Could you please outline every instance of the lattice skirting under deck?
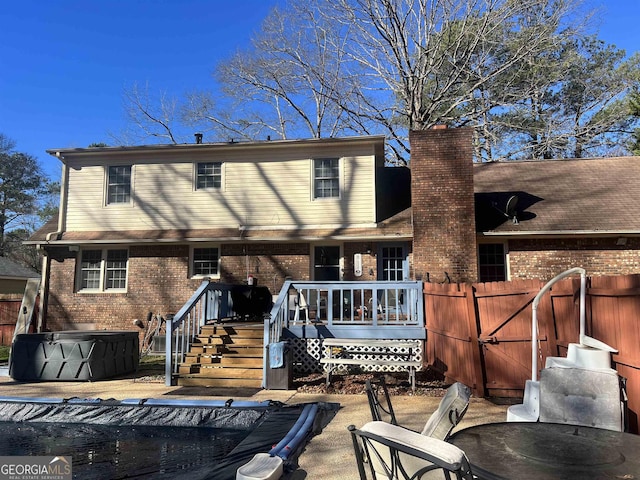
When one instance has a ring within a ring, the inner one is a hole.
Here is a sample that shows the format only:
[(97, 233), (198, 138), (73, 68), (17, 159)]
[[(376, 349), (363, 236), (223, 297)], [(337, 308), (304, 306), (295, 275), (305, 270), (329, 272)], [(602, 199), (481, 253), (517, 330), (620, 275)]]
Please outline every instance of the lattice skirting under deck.
[[(293, 370), (295, 374), (301, 374), (320, 373), (324, 371), (323, 365), (319, 364), (322, 356), (322, 339), (312, 339), (292, 338), (288, 339), (289, 344), (293, 349)], [(407, 360), (406, 354), (411, 353), (411, 360), (419, 361), (422, 363), (423, 357), (422, 348), (418, 351), (408, 352), (409, 349), (396, 349), (398, 354), (405, 354), (404, 356), (395, 356), (392, 351), (387, 358), (390, 360)], [(364, 371), (387, 372), (406, 371), (405, 367), (364, 365), (360, 369)], [(357, 359), (364, 358), (368, 358), (367, 352), (372, 352), (379, 351), (377, 347), (364, 347), (362, 353), (356, 354), (351, 357)], [(340, 365), (333, 368), (333, 374), (345, 374), (349, 372), (349, 367), (345, 365)], [(375, 358), (381, 359), (381, 355), (376, 355)]]

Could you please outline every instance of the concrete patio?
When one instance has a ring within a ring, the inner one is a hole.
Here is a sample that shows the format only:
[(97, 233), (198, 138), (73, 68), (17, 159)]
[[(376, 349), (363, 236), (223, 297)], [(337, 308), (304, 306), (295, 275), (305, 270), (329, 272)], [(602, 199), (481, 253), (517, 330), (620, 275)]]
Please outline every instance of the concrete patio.
[[(260, 401), (269, 399), (290, 404), (313, 402), (331, 402), (340, 404), (340, 409), (321, 434), (312, 438), (299, 458), (299, 467), (286, 478), (293, 480), (312, 479), (333, 480), (357, 479), (358, 475), (350, 437), (346, 427), (351, 424), (360, 426), (371, 419), (366, 395), (305, 394), (292, 390), (269, 390), (195, 389), (189, 390), (184, 387), (168, 387), (159, 381), (155, 382), (143, 381), (133, 378), (111, 380), (96, 382), (53, 382), (19, 383), (6, 376), (0, 376), (0, 396), (13, 397), (100, 398), (104, 399), (151, 398), (240, 399)], [(429, 415), (437, 408), (440, 398), (424, 396), (396, 396), (392, 399), (398, 422), (410, 428), (421, 429)], [(484, 399), (472, 398), (469, 409), (458, 429), (477, 424), (504, 421), (506, 417), (506, 406), (496, 405)]]

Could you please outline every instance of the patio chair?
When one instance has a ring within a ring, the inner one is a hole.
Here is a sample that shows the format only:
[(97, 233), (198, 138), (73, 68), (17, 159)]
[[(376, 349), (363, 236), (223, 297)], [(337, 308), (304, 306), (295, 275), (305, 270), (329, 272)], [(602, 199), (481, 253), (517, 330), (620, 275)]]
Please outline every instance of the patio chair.
[(347, 428), (351, 434), (360, 480), (383, 480), (445, 479), (472, 480), (473, 476), (469, 462), (464, 452), (456, 446), (435, 438), (428, 437), (402, 427), (379, 421), (374, 421), (366, 424), (359, 430), (352, 425)]
[[(423, 428), (421, 434), (442, 440), (446, 440), (455, 426), (461, 421), (468, 408), (471, 391), (466, 385), (456, 382), (448, 388), (437, 409), (430, 417)], [(373, 421), (385, 421), (394, 425), (398, 425), (384, 377), (380, 376), (377, 381), (366, 380), (366, 390)]]
[(305, 322), (309, 322), (309, 306), (302, 292), (297, 292), (296, 294), (290, 295), (289, 300), (290, 305), (289, 307), (290, 311), (293, 311), (293, 324), (297, 323), (301, 321)]

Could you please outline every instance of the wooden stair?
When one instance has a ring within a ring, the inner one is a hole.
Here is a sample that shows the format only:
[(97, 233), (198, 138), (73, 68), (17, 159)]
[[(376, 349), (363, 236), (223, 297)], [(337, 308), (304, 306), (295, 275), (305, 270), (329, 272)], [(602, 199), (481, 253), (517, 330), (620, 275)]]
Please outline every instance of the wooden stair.
[(195, 339), (183, 362), (179, 366), (177, 384), (184, 386), (234, 387), (249, 387), (260, 388), (262, 384), (263, 370), (263, 325), (257, 324), (217, 324), (203, 326), (199, 334)]

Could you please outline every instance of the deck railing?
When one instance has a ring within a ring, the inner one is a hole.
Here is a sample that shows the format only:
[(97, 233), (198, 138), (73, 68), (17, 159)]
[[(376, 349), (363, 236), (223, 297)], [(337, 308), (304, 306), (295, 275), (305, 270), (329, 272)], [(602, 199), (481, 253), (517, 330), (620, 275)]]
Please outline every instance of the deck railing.
[[(384, 282), (286, 281), (283, 286), (264, 325), (264, 338), (265, 358), (269, 344), (280, 341), (286, 327), (294, 336), (305, 337), (333, 336), (342, 338), (425, 339), (425, 326), (423, 308), (422, 283), (414, 281)], [(189, 351), (193, 341), (206, 321), (218, 320), (235, 316), (231, 292), (234, 286), (212, 282), (205, 280), (175, 316), (167, 319), (165, 379), (166, 385), (171, 386), (179, 370), (179, 366)]]
[(286, 281), (283, 286), (264, 325), (264, 337), (265, 359), (269, 344), (280, 341), (285, 327), (293, 336), (314, 338), (332, 336), (342, 338), (413, 339), (424, 339), (426, 335), (423, 304), (422, 281), (406, 281), (392, 282), (388, 281), (372, 282), (349, 281), (345, 282), (325, 281)]
[(166, 328), (166, 337), (165, 382), (167, 386), (173, 385), (174, 376), (178, 373), (179, 367), (185, 356), (189, 351), (194, 338), (199, 334), (201, 326), (208, 320), (215, 320), (233, 316), (231, 293), (233, 286), (229, 285), (216, 283), (204, 280), (189, 300), (172, 319), (168, 317)]

